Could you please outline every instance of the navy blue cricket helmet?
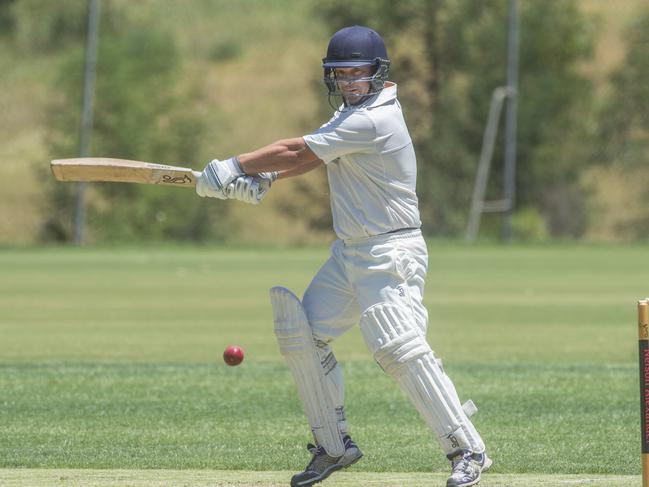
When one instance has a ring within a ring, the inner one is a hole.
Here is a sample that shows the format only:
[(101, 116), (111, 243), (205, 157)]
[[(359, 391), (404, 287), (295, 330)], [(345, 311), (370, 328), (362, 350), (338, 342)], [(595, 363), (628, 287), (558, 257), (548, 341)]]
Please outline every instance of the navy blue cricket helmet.
[(323, 58), (324, 80), (330, 95), (338, 94), (335, 78), (335, 68), (343, 68), (365, 66), (374, 66), (373, 76), (367, 79), (371, 84), (371, 89), (369, 95), (379, 93), (388, 77), (390, 63), (384, 41), (377, 32), (367, 27), (355, 25), (341, 29), (334, 34), (330, 40), (325, 58)]

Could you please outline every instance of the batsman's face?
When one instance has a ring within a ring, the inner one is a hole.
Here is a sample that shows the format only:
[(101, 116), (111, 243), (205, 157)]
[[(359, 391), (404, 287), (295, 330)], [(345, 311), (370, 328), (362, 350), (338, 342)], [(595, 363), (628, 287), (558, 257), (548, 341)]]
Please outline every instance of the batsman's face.
[(369, 66), (360, 66), (362, 67), (339, 68), (335, 68), (335, 76), (338, 87), (345, 99), (349, 104), (354, 105), (362, 101), (364, 96), (370, 91), (370, 82), (366, 80), (372, 76), (372, 68)]

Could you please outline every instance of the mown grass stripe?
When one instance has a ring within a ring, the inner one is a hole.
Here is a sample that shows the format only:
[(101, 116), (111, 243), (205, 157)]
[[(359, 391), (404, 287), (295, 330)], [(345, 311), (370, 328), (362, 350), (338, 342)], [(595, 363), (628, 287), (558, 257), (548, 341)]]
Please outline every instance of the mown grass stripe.
[[(269, 470), (302, 468), (309, 456), (303, 446), (311, 439), (288, 369), (281, 363), (246, 363), (233, 369), (222, 364), (76, 364), (56, 363), (0, 365), (0, 468), (134, 468)], [(471, 397), (480, 409), (475, 419), (496, 462), (494, 472), (524, 472), (636, 474), (639, 466), (619, 456), (619, 445), (636, 436), (636, 365), (580, 364), (507, 364), (485, 365), (466, 363), (446, 367), (457, 383), (462, 397)], [(365, 458), (354, 469), (360, 471), (425, 471), (446, 469), (446, 463), (425, 425), (392, 381), (372, 362), (351, 362), (342, 365), (347, 383), (347, 412), (353, 435), (365, 452)]]

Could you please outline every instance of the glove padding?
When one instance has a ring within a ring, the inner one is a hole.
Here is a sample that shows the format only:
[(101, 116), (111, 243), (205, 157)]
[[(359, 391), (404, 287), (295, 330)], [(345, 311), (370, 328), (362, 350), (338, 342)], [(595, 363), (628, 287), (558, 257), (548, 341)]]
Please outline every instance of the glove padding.
[(277, 179), (278, 173), (275, 172), (271, 173), (261, 173), (254, 176), (243, 176), (230, 183), (226, 189), (225, 194), (226, 198), (236, 199), (254, 205), (259, 204), (266, 195), (270, 188), (273, 182)]
[(279, 172), (274, 171), (272, 172), (268, 172), (258, 173), (254, 178), (258, 180), (261, 192), (263, 192), (263, 196), (261, 198), (269, 191), (272, 184), (278, 178)]
[(231, 183), (244, 174), (237, 157), (233, 157), (223, 161), (215, 159), (206, 165), (203, 171), (197, 181), (196, 188), (197, 194), (202, 197), (213, 197), (221, 199), (227, 199), (226, 190)]

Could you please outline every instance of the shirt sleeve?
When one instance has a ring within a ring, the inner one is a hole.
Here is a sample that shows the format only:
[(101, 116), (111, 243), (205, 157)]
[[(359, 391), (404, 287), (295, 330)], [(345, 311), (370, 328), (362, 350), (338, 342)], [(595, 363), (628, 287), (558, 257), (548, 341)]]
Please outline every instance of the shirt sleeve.
[(339, 116), (333, 119), (313, 133), (303, 137), (304, 141), (313, 152), (326, 164), (344, 155), (354, 153), (366, 153), (375, 151), (376, 128), (370, 117), (365, 112), (355, 110), (348, 112), (344, 112)]

